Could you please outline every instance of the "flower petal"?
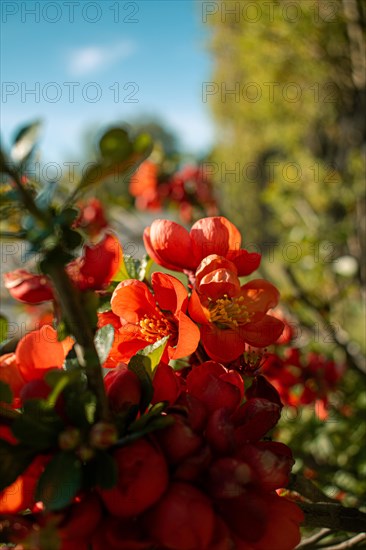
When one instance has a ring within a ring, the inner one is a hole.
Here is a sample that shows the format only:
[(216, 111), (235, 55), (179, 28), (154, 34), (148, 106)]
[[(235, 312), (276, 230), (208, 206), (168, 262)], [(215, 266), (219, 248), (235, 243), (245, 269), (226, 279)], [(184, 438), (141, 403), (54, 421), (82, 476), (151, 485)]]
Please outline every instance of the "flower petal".
[(200, 333), (199, 329), (195, 323), (181, 310), (178, 315), (178, 340), (177, 344), (175, 348), (169, 348), (169, 359), (177, 359), (188, 356), (193, 353), (194, 353), (197, 348), (200, 338)]
[(203, 277), (213, 271), (220, 269), (225, 269), (237, 275), (237, 269), (234, 263), (228, 260), (224, 257), (216, 254), (211, 254), (203, 259), (200, 263), (197, 269), (195, 274), (196, 280), (196, 285), (198, 285)]
[(187, 291), (183, 284), (176, 278), (170, 275), (159, 272), (153, 272), (151, 279), (152, 285), (155, 295), (155, 297), (160, 309), (169, 311), (175, 314), (179, 313), (180, 310), (186, 311), (187, 307), (188, 297)]
[(233, 250), (240, 249), (241, 239), (240, 231), (230, 222), (226, 218), (217, 216), (218, 217), (208, 217), (197, 221), (192, 227), (190, 234), (193, 253), (200, 261), (207, 256), (211, 254), (216, 254), (221, 256), (225, 256), (229, 250)]
[(269, 309), (275, 307), (277, 304), (280, 296), (279, 292), (275, 286), (266, 280), (262, 279), (254, 279), (241, 287), (241, 295), (245, 298), (248, 305), (250, 311), (266, 313)]
[(208, 324), (208, 311), (206, 316), (206, 314), (196, 290), (193, 290), (188, 304), (188, 311), (193, 320), (199, 324)]
[(269, 315), (264, 315), (262, 319), (255, 323), (249, 323), (239, 328), (241, 335), (248, 344), (255, 347), (265, 347), (275, 342), (282, 333), (284, 326), (283, 322)]
[(192, 254), (191, 241), (188, 231), (177, 223), (167, 220), (162, 220), (158, 219), (153, 222), (149, 228), (145, 229), (144, 234), (144, 242), (147, 252), (155, 262), (169, 269), (180, 271), (187, 269), (195, 270), (199, 262), (195, 260)]
[(229, 250), (227, 254), (227, 259), (234, 263), (237, 268), (239, 276), (245, 276), (249, 275), (253, 272), (259, 267), (261, 259), (261, 255), (257, 253), (251, 253), (244, 249), (238, 250)]
[(111, 301), (111, 308), (114, 314), (118, 316), (125, 321), (131, 323), (138, 323), (140, 319), (144, 317), (144, 315), (152, 316), (157, 314), (156, 303), (150, 291), (145, 283), (134, 279), (127, 279), (129, 280), (122, 281), (116, 288), (113, 293)]
[(222, 330), (211, 323), (201, 326), (201, 339), (207, 353), (213, 360), (226, 363), (236, 359), (245, 351), (245, 341), (239, 331), (230, 329)]
[(240, 282), (236, 274), (226, 269), (218, 269), (211, 272), (204, 276), (201, 280), (198, 287), (199, 292), (215, 301), (225, 295), (229, 297), (237, 296), (240, 292)]
[(63, 344), (57, 340), (57, 333), (50, 325), (44, 325), (41, 329), (28, 333), (25, 337), (21, 339), (16, 349), (16, 359), (20, 373), (24, 377), (25, 381), (29, 381), (43, 377), (44, 371), (54, 367), (61, 368), (65, 359), (65, 350)]

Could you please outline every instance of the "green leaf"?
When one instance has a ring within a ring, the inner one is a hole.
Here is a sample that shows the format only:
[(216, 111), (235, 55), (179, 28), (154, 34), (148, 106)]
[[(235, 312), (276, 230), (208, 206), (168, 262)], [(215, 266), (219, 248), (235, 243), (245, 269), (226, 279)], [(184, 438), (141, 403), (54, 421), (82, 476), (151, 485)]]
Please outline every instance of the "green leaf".
[(59, 433), (63, 427), (63, 423), (58, 415), (49, 405), (46, 400), (40, 399), (32, 399), (24, 403), (24, 413), (16, 418), (12, 424), (11, 428), (14, 435), (20, 442), (35, 450), (42, 451), (56, 446)]
[(39, 136), (41, 126), (41, 122), (39, 120), (32, 123), (22, 127), (17, 133), (15, 137), (11, 151), (11, 158), (15, 161), (20, 163), (24, 161), (30, 154), (34, 148)]
[(52, 460), (47, 465), (39, 480), (36, 491), (35, 497), (36, 501), (42, 501), (46, 509), (52, 511), (60, 510), (70, 504), (80, 489), (82, 484), (82, 466), (80, 461), (73, 452), (61, 452), (54, 456)]
[(99, 329), (96, 334), (94, 339), (96, 348), (101, 364), (105, 362), (107, 358), (114, 341), (114, 327), (110, 324), (108, 324)]
[(134, 151), (143, 154), (145, 158), (149, 155), (150, 155), (153, 149), (153, 142), (152, 138), (149, 134), (145, 133), (140, 133), (142, 134), (137, 135), (134, 141), (133, 145)]
[(165, 336), (165, 337), (137, 352), (137, 355), (142, 355), (147, 357), (150, 361), (150, 372), (153, 376), (156, 368), (160, 362), (169, 338), (169, 336)]
[(140, 262), (140, 265), (138, 277), (139, 280), (142, 281), (145, 279), (148, 279), (151, 268), (153, 264), (153, 260), (147, 255), (144, 255), (144, 256)]
[(143, 355), (137, 355), (137, 354), (131, 358), (128, 365), (128, 368), (137, 375), (140, 381), (141, 387), (141, 395), (140, 406), (139, 408), (141, 412), (144, 412), (150, 403), (153, 396), (153, 391), (151, 366), (151, 362), (149, 358)]
[(8, 322), (6, 318), (2, 315), (0, 315), (0, 342), (2, 342), (7, 338), (8, 330)]
[(1, 439), (0, 440), (0, 491), (4, 489), (15, 481), (29, 465), (35, 453), (22, 445), (13, 445)]
[(116, 127), (109, 130), (102, 136), (99, 143), (99, 147), (102, 157), (109, 159), (116, 162), (120, 162), (128, 158), (133, 151), (133, 147), (127, 131), (122, 128)]
[(131, 279), (139, 279), (140, 261), (128, 255), (124, 255), (123, 258), (127, 271)]
[(13, 399), (13, 395), (10, 386), (6, 383), (4, 381), (0, 380), (0, 402), (11, 404)]

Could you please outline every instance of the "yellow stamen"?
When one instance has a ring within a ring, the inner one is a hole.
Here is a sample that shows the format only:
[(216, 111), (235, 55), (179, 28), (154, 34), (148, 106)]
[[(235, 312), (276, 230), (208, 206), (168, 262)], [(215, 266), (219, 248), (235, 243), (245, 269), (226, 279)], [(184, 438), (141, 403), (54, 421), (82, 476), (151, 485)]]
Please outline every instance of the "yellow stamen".
[(235, 298), (229, 298), (225, 293), (224, 297), (210, 303), (208, 307), (210, 314), (210, 321), (216, 324), (221, 328), (229, 328), (234, 329), (249, 322), (253, 314), (253, 313), (248, 312), (247, 308), (244, 304), (244, 297), (242, 296)]
[(162, 316), (160, 317), (155, 316), (151, 317), (145, 316), (139, 322), (140, 330), (142, 337), (148, 342), (152, 343), (166, 336), (170, 336), (176, 332), (176, 327), (166, 318)]

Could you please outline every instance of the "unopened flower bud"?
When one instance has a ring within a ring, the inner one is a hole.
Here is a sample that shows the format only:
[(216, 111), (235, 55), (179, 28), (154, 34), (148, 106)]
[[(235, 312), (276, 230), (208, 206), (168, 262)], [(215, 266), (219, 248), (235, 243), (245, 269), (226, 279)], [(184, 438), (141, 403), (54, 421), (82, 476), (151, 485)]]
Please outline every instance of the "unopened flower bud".
[(81, 445), (77, 451), (77, 454), (79, 457), (83, 462), (87, 462), (91, 460), (94, 457), (95, 453), (94, 449), (88, 446), (84, 445)]
[(67, 451), (75, 449), (79, 445), (80, 441), (80, 433), (78, 429), (74, 427), (68, 427), (59, 434), (58, 441), (59, 446), (61, 450)]
[(91, 430), (89, 439), (91, 447), (98, 449), (107, 449), (117, 442), (118, 436), (116, 427), (112, 424), (105, 422), (99, 422), (93, 426)]

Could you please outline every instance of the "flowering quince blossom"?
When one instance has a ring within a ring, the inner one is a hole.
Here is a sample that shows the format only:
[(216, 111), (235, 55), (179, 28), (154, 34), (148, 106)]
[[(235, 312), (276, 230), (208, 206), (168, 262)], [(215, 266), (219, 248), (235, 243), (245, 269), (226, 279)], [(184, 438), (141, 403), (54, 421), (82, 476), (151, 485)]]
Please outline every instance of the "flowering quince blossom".
[[(100, 290), (107, 286), (118, 271), (122, 260), (122, 248), (117, 238), (111, 232), (103, 236), (101, 241), (93, 245), (85, 245), (83, 249), (83, 255), (66, 265), (66, 270), (71, 280), (77, 288), (83, 291), (88, 290)], [(52, 284), (49, 278), (45, 275), (36, 275), (22, 269), (3, 274), (5, 285), (12, 297), (22, 302), (31, 304), (38, 303), (54, 299), (54, 293)]]
[(214, 360), (228, 362), (235, 360), (243, 353), (247, 344), (257, 347), (264, 347), (275, 342), (284, 328), (283, 322), (272, 316), (267, 314), (268, 310), (276, 306), (279, 298), (279, 292), (271, 283), (262, 279), (255, 279), (241, 286), (236, 265), (222, 256), (210, 255), (203, 260), (198, 267), (195, 274), (195, 284), (189, 304), (189, 314), (201, 327), (201, 340), (208, 355)]
[(345, 369), (345, 365), (336, 363), (315, 352), (310, 352), (306, 356), (302, 356), (299, 348), (287, 348), (282, 358), (276, 354), (268, 354), (263, 365), (263, 373), (277, 389), (284, 403), (292, 406), (307, 405), (311, 403), (317, 402), (319, 406), (318, 412), (323, 420), (327, 417), (327, 407), (329, 403), (328, 394), (335, 389), (337, 384), (344, 374)]
[(209, 255), (214, 254), (222, 256), (235, 264), (238, 276), (249, 275), (259, 267), (261, 256), (257, 253), (250, 253), (246, 250), (241, 248), (241, 236), (237, 228), (228, 220), (224, 217), (217, 216), (204, 218), (196, 222), (189, 232), (180, 225), (172, 221), (159, 219), (154, 221), (151, 226), (146, 228), (143, 235), (145, 247), (150, 257), (158, 264), (168, 269), (190, 273), (195, 272), (202, 260)]
[(132, 279), (121, 282), (116, 288), (112, 296), (111, 303), (112, 312), (120, 317), (121, 325), (118, 334), (119, 361), (128, 361), (134, 353), (164, 337), (169, 337), (165, 355), (170, 359), (177, 359), (188, 356), (195, 351), (198, 345), (200, 336), (198, 327), (186, 314), (188, 302), (188, 294), (182, 283), (174, 277), (161, 273), (153, 273), (151, 280), (153, 295), (145, 283)]

